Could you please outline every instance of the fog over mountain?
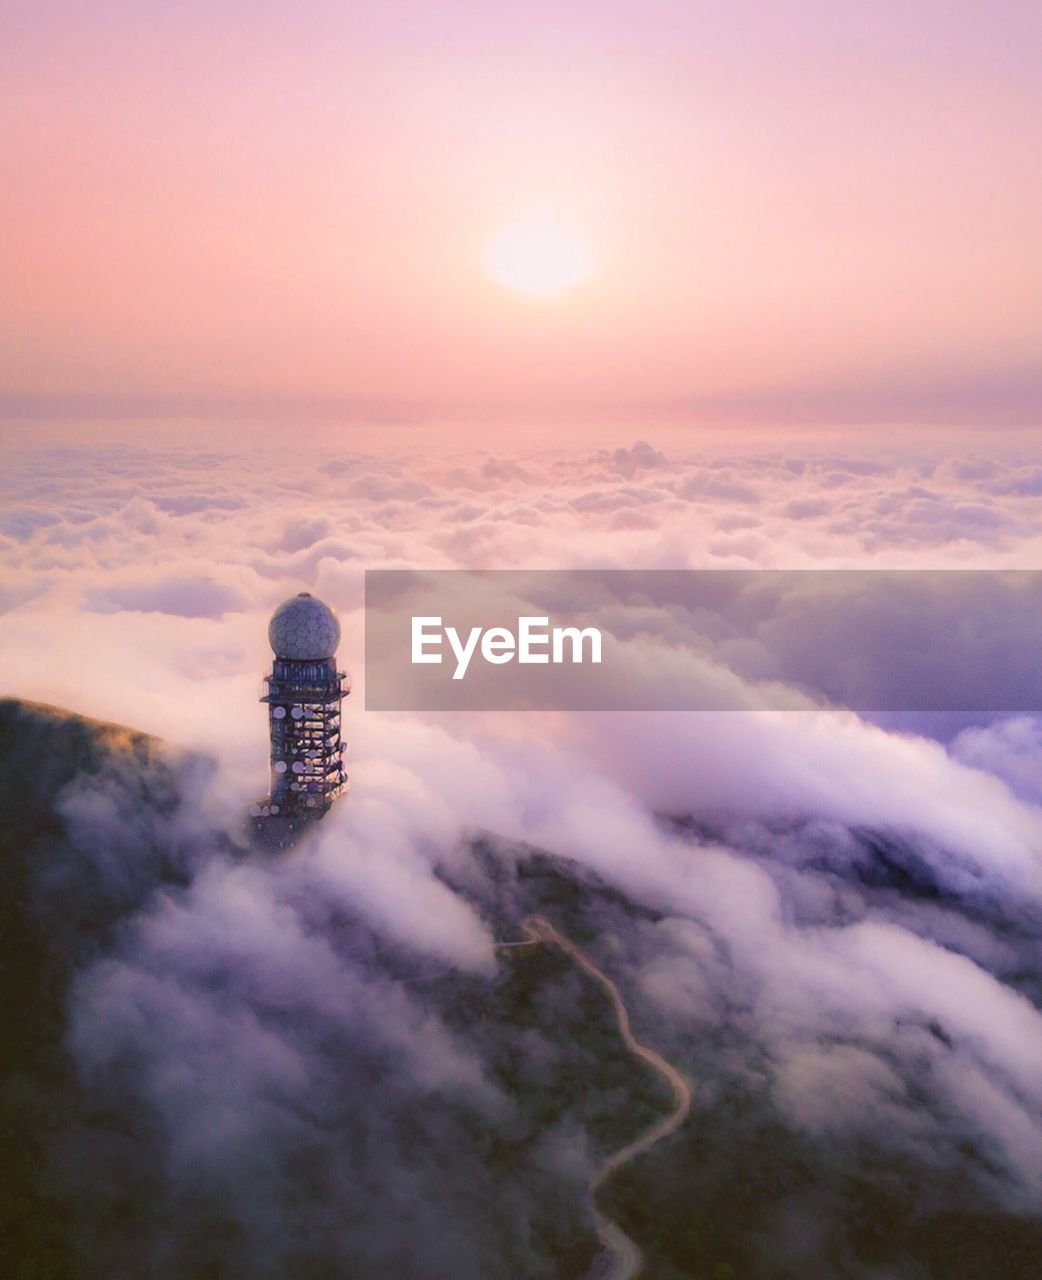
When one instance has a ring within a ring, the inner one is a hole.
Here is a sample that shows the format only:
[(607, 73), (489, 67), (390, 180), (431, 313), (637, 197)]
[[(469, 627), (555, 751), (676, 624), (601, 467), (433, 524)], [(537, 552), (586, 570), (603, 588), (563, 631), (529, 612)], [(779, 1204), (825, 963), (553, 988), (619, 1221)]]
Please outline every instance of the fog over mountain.
[[(392, 448), (323, 442), (303, 461), (287, 461), (269, 441), (235, 454), (123, 444), (44, 455), (26, 446), (5, 481), (0, 669), (5, 692), (146, 730), (154, 738), (11, 699), (1, 704), (4, 995), (14, 1032), (5, 1045), (3, 1221), (24, 1276), (576, 1277), (595, 1269), (599, 1247), (585, 1188), (598, 1162), (669, 1108), (662, 1083), (627, 1056), (604, 993), (553, 947), (498, 951), (538, 911), (582, 946), (624, 991), (636, 1032), (682, 1070), (694, 1086), (691, 1119), (606, 1186), (601, 1202), (642, 1247), (649, 1277), (1033, 1277), (1042, 1243), (1042, 765), (1039, 721), (1028, 714), (893, 728), (842, 712), (382, 716), (362, 710), (362, 567), (1035, 567), (1040, 546), (1039, 466), (1021, 438), (939, 459), (898, 441), (841, 455), (812, 446), (708, 453), (663, 437), (600, 450), (429, 448), (403, 434)], [(269, 609), (296, 589), (312, 590), (340, 609), (356, 691), (346, 705), (354, 789), (289, 857), (257, 857), (244, 849), (240, 814), (265, 779), (265, 720), (256, 702)]]

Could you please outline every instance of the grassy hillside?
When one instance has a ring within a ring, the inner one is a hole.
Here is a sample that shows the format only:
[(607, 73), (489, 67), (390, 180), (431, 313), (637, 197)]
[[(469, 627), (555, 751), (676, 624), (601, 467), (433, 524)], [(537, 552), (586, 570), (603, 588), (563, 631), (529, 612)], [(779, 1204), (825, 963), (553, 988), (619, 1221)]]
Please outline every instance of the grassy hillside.
[[(0, 1230), (4, 1255), (18, 1280), (47, 1280), (71, 1275), (71, 1213), (55, 1178), (55, 1154), (75, 1127), (82, 1102), (63, 1043), (68, 982), (75, 965), (99, 950), (121, 917), (139, 903), (159, 875), (174, 880), (180, 874), (167, 849), (148, 829), (177, 808), (182, 760), (150, 736), (35, 703), (0, 698), (0, 1005), (5, 1014), (0, 1046)], [(138, 848), (137, 873), (118, 880), (98, 874), (99, 861), (109, 858), (114, 825)], [(111, 815), (121, 813), (126, 820), (113, 825)]]

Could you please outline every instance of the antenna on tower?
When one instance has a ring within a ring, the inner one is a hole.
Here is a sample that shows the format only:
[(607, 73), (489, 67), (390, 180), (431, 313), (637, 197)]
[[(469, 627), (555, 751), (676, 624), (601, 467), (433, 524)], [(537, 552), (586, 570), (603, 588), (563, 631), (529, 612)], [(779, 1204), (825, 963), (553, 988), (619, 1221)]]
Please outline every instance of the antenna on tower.
[(250, 806), (251, 821), (258, 844), (276, 850), (289, 847), (304, 829), (325, 815), (336, 798), (348, 789), (341, 738), (341, 703), (351, 689), (346, 673), (337, 670), (336, 654), (341, 632), (336, 612), (308, 592), (302, 592), (281, 604), (271, 618), (268, 633), (274, 657), (271, 673), (265, 677), (266, 691), (261, 700), (269, 706), (270, 766), (270, 792), (263, 802)]

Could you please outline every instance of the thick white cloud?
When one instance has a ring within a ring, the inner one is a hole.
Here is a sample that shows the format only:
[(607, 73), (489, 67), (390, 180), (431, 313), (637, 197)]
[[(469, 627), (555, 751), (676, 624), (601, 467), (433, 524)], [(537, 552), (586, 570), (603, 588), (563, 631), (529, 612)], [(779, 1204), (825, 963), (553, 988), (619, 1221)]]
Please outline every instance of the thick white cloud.
[[(216, 754), (223, 767), (207, 801), (231, 823), (265, 776), (265, 725), (258, 699), (269, 610), (293, 591), (312, 590), (342, 611), (342, 658), (357, 682), (346, 712), (354, 789), (294, 859), (271, 865), (211, 861), (179, 900), (156, 898), (136, 917), (121, 955), (103, 959), (81, 976), (72, 1043), (85, 1075), (102, 1077), (152, 1036), (161, 1039), (140, 1086), (169, 1128), (171, 1161), (184, 1172), (219, 1169), (214, 1133), (244, 1151), (287, 1118), (278, 1100), (303, 1092), (319, 1051), (273, 1032), (266, 1011), (281, 1003), (397, 1053), (410, 1088), (466, 1092), (492, 1117), (511, 1110), (482, 1063), (404, 986), (375, 992), (329, 940), (332, 920), (349, 907), (383, 946), (409, 946), (425, 963), (487, 978), (494, 966), (482, 868), (466, 851), (468, 837), (493, 832), (507, 864), (518, 842), (572, 858), (653, 915), (638, 925), (607, 921), (599, 946), (683, 1048), (703, 1028), (738, 1027), (771, 1065), (771, 1096), (791, 1122), (819, 1135), (852, 1134), (956, 1163), (966, 1135), (989, 1150), (989, 1194), (1015, 1207), (1041, 1211), (1042, 1128), (1039, 912), (1042, 905), (1042, 737), (1034, 720), (965, 728), (951, 745), (885, 730), (848, 714), (386, 717), (362, 711), (362, 569), (382, 567), (1034, 567), (1042, 550), (1037, 461), (1017, 438), (957, 457), (933, 457), (929, 443), (827, 450), (798, 441), (757, 450), (720, 441), (715, 453), (646, 431), (647, 441), (613, 448), (471, 447), (400, 435), (380, 449), (321, 443), (290, 452), (262, 438), (248, 451), (71, 446), (59, 453), (24, 451), (5, 481), (0, 676), (4, 690), (141, 727)], [(790, 646), (817, 643), (813, 619), (788, 618)], [(235, 1099), (223, 1083), (230, 1064), (257, 1092)], [(201, 1088), (204, 1094), (189, 1128), (177, 1126)], [(211, 996), (224, 979), (240, 984), (226, 1001)]]

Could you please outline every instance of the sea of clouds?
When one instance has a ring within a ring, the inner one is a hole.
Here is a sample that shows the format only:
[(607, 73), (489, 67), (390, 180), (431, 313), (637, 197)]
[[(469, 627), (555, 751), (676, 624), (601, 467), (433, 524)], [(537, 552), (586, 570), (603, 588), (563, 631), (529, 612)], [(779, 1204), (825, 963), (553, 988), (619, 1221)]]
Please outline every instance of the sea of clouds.
[[(75, 976), (68, 1039), (84, 1088), (131, 1097), (164, 1161), (147, 1172), (174, 1236), (204, 1190), (241, 1232), (227, 1247), (254, 1274), (278, 1274), (287, 1240), (317, 1234), (328, 1258), (353, 1257), (356, 1275), (559, 1275), (539, 1241), (558, 1238), (478, 1136), (518, 1126), (518, 1100), (499, 1081), (492, 1042), (458, 1028), (423, 986), (365, 968), (367, 948), (406, 948), (414, 976), (450, 969), (481, 985), (501, 970), (493, 945), (531, 905), (515, 882), (496, 887), (472, 842), (490, 838), (508, 865), (527, 846), (569, 858), (634, 907), (630, 918), (608, 911), (590, 949), (624, 983), (635, 1019), (694, 1074), (701, 1045), (728, 1031), (742, 1036), (735, 1073), (761, 1072), (764, 1092), (789, 1126), (827, 1145), (864, 1142), (963, 1180), (975, 1198), (1019, 1213), (1042, 1214), (1042, 722), (1026, 715), (887, 726), (845, 712), (383, 715), (364, 712), (362, 591), (365, 568), (1037, 568), (1042, 560), (1042, 460), (1029, 435), (853, 434), (847, 441), (657, 434), (616, 446), (475, 433), (465, 439), (394, 425), (379, 433), (243, 433), (217, 447), (203, 436), (30, 440), (12, 448), (0, 518), (0, 691), (128, 724), (216, 758), (219, 770), (194, 788), (177, 824), (232, 831), (266, 777), (265, 717), (259, 703), (267, 615), (286, 596), (308, 589), (339, 609), (345, 633), (340, 656), (355, 682), (345, 713), (353, 790), (291, 859), (264, 863), (194, 849), (179, 888), (142, 893), (114, 944)], [(582, 1182), (597, 1157), (586, 1134), (559, 1119), (527, 1155), (527, 1178), (557, 1181), (582, 1214)], [(93, 785), (64, 799), (69, 821), (116, 832), (126, 821)], [(99, 880), (122, 875), (135, 852), (127, 839), (93, 839)], [(324, 1172), (288, 1171), (291, 1151), (312, 1150)], [(523, 1051), (558, 1061), (545, 1029)], [(152, 1275), (184, 1254), (148, 1255)], [(411, 1221), (412, 1242), (394, 1237), (402, 1213)]]

